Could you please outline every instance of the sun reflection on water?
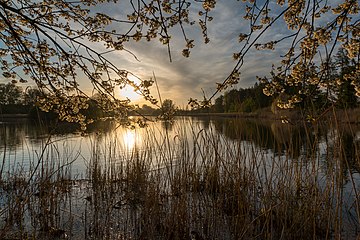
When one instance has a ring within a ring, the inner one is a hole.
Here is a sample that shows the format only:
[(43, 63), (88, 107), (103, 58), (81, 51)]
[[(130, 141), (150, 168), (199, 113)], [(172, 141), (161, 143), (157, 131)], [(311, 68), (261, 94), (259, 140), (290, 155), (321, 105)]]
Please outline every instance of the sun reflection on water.
[(138, 139), (139, 141), (140, 135), (137, 134), (135, 130), (133, 130), (127, 129), (123, 134), (123, 143), (126, 149), (129, 150), (133, 150), (136, 146)]

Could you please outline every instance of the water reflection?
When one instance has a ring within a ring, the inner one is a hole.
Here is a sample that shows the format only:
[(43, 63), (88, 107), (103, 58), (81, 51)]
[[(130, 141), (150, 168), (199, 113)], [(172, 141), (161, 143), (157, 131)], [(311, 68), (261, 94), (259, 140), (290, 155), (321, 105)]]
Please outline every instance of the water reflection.
[(164, 130), (167, 131), (171, 131), (173, 130), (174, 122), (175, 121), (161, 121), (161, 125)]
[[(171, 138), (180, 134), (193, 134), (195, 127), (197, 132), (201, 130), (209, 131), (213, 131), (217, 134), (224, 136), (231, 141), (242, 142), (247, 141), (254, 147), (259, 150), (269, 150), (276, 156), (280, 156), (285, 155), (294, 159), (304, 156), (303, 159), (310, 160), (325, 151), (330, 152), (357, 172), (359, 172), (359, 164), (358, 152), (360, 144), (360, 139), (356, 133), (360, 133), (360, 126), (345, 126), (337, 131), (328, 124), (310, 125), (298, 125), (284, 124), (272, 121), (247, 120), (234, 118), (222, 118), (198, 117), (194, 118), (184, 117), (179, 117), (173, 122), (157, 122), (151, 123), (148, 129), (136, 129), (134, 130), (119, 126), (116, 122), (111, 121), (98, 123), (90, 126), (87, 131), (87, 135), (83, 136), (76, 132), (76, 129), (68, 126), (70, 125), (59, 125), (55, 128), (48, 126), (44, 127), (29, 121), (22, 121), (2, 122), (0, 125), (0, 152), (12, 150), (11, 151), (30, 149), (35, 149), (43, 143), (50, 131), (54, 133), (54, 139), (61, 142), (71, 137), (73, 142), (85, 142), (92, 138), (96, 138), (96, 142), (104, 142), (111, 137), (116, 137), (123, 147), (125, 151), (133, 151), (135, 148), (140, 149), (147, 144), (153, 144), (157, 142), (164, 133)], [(147, 134), (150, 131), (153, 135), (153, 140), (149, 140)], [(87, 156), (91, 153), (81, 153)], [(91, 147), (87, 150), (91, 152)]]
[(355, 125), (345, 125), (335, 129), (329, 129), (328, 134), (324, 135), (324, 139), (327, 144), (326, 152), (324, 162), (327, 171), (332, 171), (338, 173), (336, 181), (340, 182), (343, 184), (345, 184), (352, 181), (352, 173), (360, 173), (360, 160), (359, 156), (360, 144), (360, 139), (357, 138), (357, 136), (360, 132), (359, 126)]
[(217, 132), (225, 136), (229, 139), (240, 142), (245, 141), (251, 142), (257, 149), (270, 150), (276, 155), (285, 155), (294, 159), (300, 158), (304, 161), (310, 161), (317, 158), (321, 155), (327, 156), (323, 163), (328, 164), (328, 161), (340, 161), (344, 166), (341, 168), (344, 173), (350, 169), (355, 172), (360, 172), (359, 162), (360, 138), (356, 136), (360, 135), (360, 126), (346, 124), (335, 127), (327, 123), (320, 123), (316, 125), (306, 124), (307, 123), (296, 125), (288, 124), (284, 124), (280, 122), (272, 121), (247, 120), (234, 118), (230, 119), (224, 118), (215, 118), (211, 120)]
[(240, 141), (249, 141), (255, 145), (259, 149), (273, 150), (275, 154), (284, 154), (285, 152), (295, 158), (300, 156), (304, 144), (310, 144), (314, 141), (312, 135), (306, 133), (305, 129), (299, 126), (295, 126), (288, 124), (283, 124), (279, 122), (267, 121), (259, 121), (239, 119), (232, 119), (220, 118), (212, 120), (217, 131), (230, 139)]
[(123, 131), (118, 132), (118, 134), (121, 134), (123, 143), (124, 146), (127, 151), (131, 151), (136, 149), (142, 146), (139, 146), (140, 143), (142, 139), (142, 134), (141, 134), (137, 131), (133, 129), (126, 129)]
[[(242, 192), (247, 190), (240, 185), (249, 182), (249, 188), (254, 187), (254, 199), (265, 197), (265, 202), (270, 201), (270, 217), (275, 219), (282, 215), (272, 210), (280, 198), (289, 199), (291, 216), (293, 210), (302, 214), (302, 208), (308, 208), (302, 204), (323, 198), (324, 205), (312, 205), (321, 210), (325, 206), (344, 202), (344, 214), (356, 216), (354, 200), (359, 197), (355, 191), (360, 183), (358, 166), (359, 162), (358, 154), (360, 139), (360, 126), (333, 127), (327, 123), (316, 125), (293, 125), (267, 121), (206, 117), (208, 118), (178, 118), (173, 122), (158, 122), (150, 123), (147, 129), (132, 129), (121, 127), (115, 122), (102, 123), (89, 129), (86, 135), (77, 134), (63, 126), (64, 132), (59, 127), (53, 137), (55, 146), (49, 149), (62, 156), (55, 158), (50, 153), (44, 155), (44, 165), (48, 159), (56, 167), (72, 161), (71, 154), (76, 155), (80, 152), (82, 163), (78, 161), (71, 165), (71, 172), (83, 166), (83, 172), (91, 170), (94, 178), (102, 184), (102, 178), (96, 179), (99, 175), (102, 164), (106, 165), (103, 171), (109, 174), (117, 174), (128, 163), (137, 162), (132, 167), (130, 163), (125, 171), (135, 174), (129, 178), (124, 178), (120, 175), (120, 185), (131, 188), (126, 199), (132, 200), (137, 190), (142, 197), (148, 189), (151, 193), (152, 183), (158, 181), (151, 177), (154, 168), (165, 174), (164, 188), (174, 187), (172, 198), (167, 198), (166, 191), (162, 195), (166, 201), (180, 199), (176, 187), (168, 182), (182, 183), (182, 179), (189, 178), (190, 182), (199, 177), (198, 184), (188, 185), (184, 188), (185, 196), (204, 196), (216, 200), (216, 206), (224, 205), (228, 209), (237, 209), (245, 201), (234, 194), (223, 194), (218, 190), (223, 186), (231, 191), (237, 187)], [(5, 153), (11, 146), (19, 157), (31, 156), (20, 152), (37, 150), (43, 138), (44, 130), (29, 122), (20, 123), (5, 123), (0, 126), (0, 157), (4, 156), (7, 163), (16, 158)], [(123, 192), (109, 184), (110, 207), (114, 192)], [(22, 167), (24, 162), (37, 161), (29, 157), (16, 165), (15, 161), (10, 164)], [(215, 195), (223, 196), (226, 201), (217, 203)], [(248, 173), (241, 168), (249, 169), (249, 176), (243, 176), (238, 172)], [(0, 173), (15, 171), (6, 167), (2, 172), (2, 164)], [(142, 188), (143, 181), (151, 184), (149, 188)], [(239, 185), (232, 184), (233, 179), (239, 177)], [(225, 169), (228, 178), (220, 178)], [(154, 201), (156, 206), (162, 206), (163, 202)], [(243, 212), (238, 210), (235, 215), (244, 216)], [(151, 166), (144, 168), (149, 158)], [(187, 195), (188, 188), (195, 195)], [(266, 212), (259, 208), (261, 217)], [(92, 155), (95, 149), (98, 159)], [(134, 154), (135, 149), (143, 152)], [(240, 199), (239, 203), (230, 199)], [(70, 175), (76, 179), (78, 175)], [(113, 183), (113, 175), (109, 179)], [(244, 152), (241, 147), (247, 147)], [(35, 141), (28, 141), (31, 137)], [(320, 190), (325, 193), (319, 195)]]
[(25, 137), (26, 136), (25, 131), (26, 133), (25, 126), (21, 124), (7, 124), (5, 127), (3, 122), (0, 128), (0, 146), (6, 147), (10, 147), (20, 145)]

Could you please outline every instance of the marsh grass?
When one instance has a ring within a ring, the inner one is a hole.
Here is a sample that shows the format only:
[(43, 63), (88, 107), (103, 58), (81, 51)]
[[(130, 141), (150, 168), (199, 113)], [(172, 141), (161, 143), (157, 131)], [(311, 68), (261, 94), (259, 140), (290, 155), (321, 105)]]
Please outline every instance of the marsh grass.
[[(354, 135), (355, 129), (344, 128), (336, 124), (329, 132), (321, 126), (308, 126), (272, 125), (270, 129), (278, 132), (274, 138), (259, 125), (250, 125), (256, 129), (250, 133), (244, 129), (250, 126), (232, 125), (240, 129), (238, 140), (218, 133), (213, 127), (203, 128), (193, 124), (188, 127), (180, 121), (156, 135), (157, 128), (149, 128), (142, 134), (142, 148), (123, 149), (120, 138), (113, 136), (106, 145), (93, 141), (92, 154), (88, 164), (86, 176), (80, 179), (71, 174), (72, 163), (78, 156), (60, 152), (57, 147), (49, 142), (45, 145), (35, 164), (27, 170), (20, 166), (8, 167), (3, 164), (0, 186), (1, 195), (0, 224), (0, 239), (198, 239), (356, 239), (359, 229), (358, 184), (356, 168), (359, 164), (358, 149)], [(273, 146), (271, 151), (260, 146)], [(226, 129), (223, 132), (236, 130)]]

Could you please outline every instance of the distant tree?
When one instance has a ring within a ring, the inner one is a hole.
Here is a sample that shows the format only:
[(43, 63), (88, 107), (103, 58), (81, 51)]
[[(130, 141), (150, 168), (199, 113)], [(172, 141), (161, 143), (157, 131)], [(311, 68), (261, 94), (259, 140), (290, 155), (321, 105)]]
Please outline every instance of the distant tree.
[(257, 109), (267, 107), (272, 104), (272, 97), (266, 96), (263, 92), (265, 85), (260, 83), (255, 83), (253, 87), (245, 88), (241, 88), (238, 90), (234, 89), (229, 91), (215, 99), (215, 102), (212, 108), (214, 112), (236, 112), (240, 111), (247, 112), (255, 111)]
[(239, 91), (235, 89), (232, 89), (224, 94), (224, 111), (227, 112), (236, 112), (240, 110), (241, 99), (240, 98)]
[(162, 103), (162, 105), (160, 109), (161, 111), (161, 117), (166, 120), (170, 120), (172, 118), (176, 111), (177, 110), (175, 105), (172, 100), (168, 99), (165, 99)]
[(24, 94), (24, 104), (27, 105), (35, 105), (38, 100), (38, 98), (43, 98), (45, 93), (44, 93), (37, 88), (33, 88), (29, 87), (31, 88), (26, 88)]
[(251, 112), (256, 110), (257, 108), (255, 100), (251, 98), (247, 98), (242, 102), (241, 107), (241, 112)]
[(256, 105), (256, 108), (262, 108), (270, 106), (272, 103), (272, 97), (268, 96), (263, 93), (263, 89), (265, 88), (265, 85), (261, 83), (260, 84), (256, 82), (254, 85), (254, 87), (252, 89), (252, 95)]
[(337, 97), (337, 105), (342, 108), (353, 108), (357, 106), (357, 101), (358, 97), (356, 96), (355, 83), (360, 81), (360, 75), (359, 75), (353, 79), (348, 79), (348, 74), (350, 74), (356, 70), (356, 63), (349, 58), (346, 53), (346, 49), (340, 48), (336, 55), (336, 64), (338, 68), (338, 76), (336, 80), (338, 86)]
[(224, 96), (223, 95), (219, 96), (219, 97), (215, 99), (215, 102), (213, 107), (213, 111), (219, 113), (225, 112), (224, 111)]
[[(136, 83), (129, 78), (130, 72), (120, 68), (106, 56), (112, 51), (125, 51), (131, 54), (126, 48), (126, 44), (131, 41), (137, 42), (143, 40), (150, 41), (156, 39), (166, 46), (171, 61), (172, 33), (180, 33), (183, 37), (183, 44), (180, 48), (184, 57), (189, 57), (195, 45), (194, 39), (189, 38), (188, 29), (196, 23), (200, 26), (203, 41), (209, 44), (208, 23), (213, 20), (212, 12), (216, 7), (217, 0), (181, 0), (177, 1), (161, 0), (128, 1), (106, 0), (57, 1), (43, 0), (17, 0), (7, 1), (1, 0), (0, 5), (0, 54), (2, 75), (12, 81), (25, 82), (29, 80), (34, 81), (40, 89), (46, 89), (50, 94), (40, 107), (49, 110), (54, 105), (68, 101), (70, 95), (80, 95), (87, 98), (78, 98), (85, 102), (88, 97), (79, 86), (78, 79), (83, 78), (89, 79), (95, 91), (99, 92), (103, 99), (97, 103), (105, 111), (112, 111), (122, 118), (127, 116), (126, 112), (133, 109), (129, 100), (116, 98), (117, 88), (122, 88), (126, 85), (132, 86), (137, 92), (141, 92), (145, 99), (153, 103), (158, 102), (150, 95), (149, 88), (154, 81), (150, 79)], [(273, 50), (279, 45), (287, 47), (274, 73), (277, 78), (265, 79), (267, 85), (263, 92), (267, 94), (279, 94), (287, 87), (297, 87), (295, 91), (283, 106), (291, 106), (303, 100), (305, 95), (311, 95), (313, 86), (330, 87), (323, 76), (337, 46), (342, 45), (347, 51), (347, 56), (357, 62), (356, 70), (349, 72), (346, 78), (350, 79), (360, 75), (359, 58), (360, 53), (358, 23), (359, 4), (357, 0), (324, 1), (320, 0), (307, 1), (303, 0), (288, 1), (282, 0), (275, 1), (265, 0), (237, 0), (238, 8), (233, 10), (248, 24), (238, 34), (238, 38), (233, 40), (240, 42), (232, 56), (236, 62), (232, 71), (219, 82), (213, 96), (229, 87), (239, 83), (241, 73), (246, 57), (253, 50)], [(277, 34), (267, 42), (261, 42), (264, 36), (272, 27), (282, 25), (287, 27), (288, 31), (283, 34)], [(120, 12), (96, 12), (97, 9), (111, 9), (116, 4), (124, 4)], [(74, 111), (58, 106), (55, 111), (66, 112), (58, 115), (74, 114)], [(89, 42), (102, 43), (106, 49), (92, 48)], [(360, 82), (354, 82), (356, 92), (360, 92)], [(201, 102), (208, 105), (209, 99)], [(86, 107), (85, 103), (77, 106)], [(86, 121), (80, 117), (79, 122)]]
[(0, 105), (19, 104), (22, 102), (23, 93), (22, 88), (12, 83), (9, 83), (5, 84), (0, 84)]
[(172, 100), (168, 99), (165, 99), (162, 103), (161, 110), (164, 112), (170, 112), (176, 110), (176, 107)]
[(153, 115), (156, 111), (156, 109), (152, 108), (152, 107), (145, 104), (143, 104), (141, 108), (139, 110), (140, 113), (146, 115)]

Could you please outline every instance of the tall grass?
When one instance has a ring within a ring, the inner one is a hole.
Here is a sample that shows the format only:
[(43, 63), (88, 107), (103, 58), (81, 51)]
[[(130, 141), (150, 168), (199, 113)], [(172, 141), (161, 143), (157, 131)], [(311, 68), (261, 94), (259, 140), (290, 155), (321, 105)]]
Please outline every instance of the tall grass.
[[(180, 120), (162, 130), (152, 127), (142, 130), (142, 146), (124, 150), (121, 138), (115, 135), (107, 138), (106, 144), (94, 141), (86, 175), (80, 179), (71, 175), (72, 159), (48, 141), (37, 161), (28, 171), (21, 168), (3, 169), (0, 184), (1, 197), (0, 222), (0, 239), (52, 239), (57, 238), (80, 239), (356, 239), (359, 230), (358, 195), (359, 176), (356, 171), (359, 161), (354, 129), (344, 128), (334, 121), (330, 131), (322, 126), (298, 126), (273, 124), (265, 129), (263, 125), (244, 125), (241, 121), (226, 128), (222, 126), (221, 135), (217, 126), (211, 124), (205, 128), (194, 123), (188, 126)], [(268, 128), (275, 133), (275, 137), (269, 133)], [(236, 137), (230, 133), (237, 131)]]

